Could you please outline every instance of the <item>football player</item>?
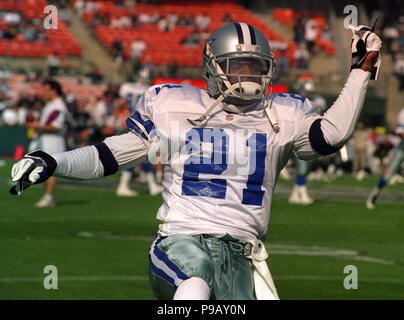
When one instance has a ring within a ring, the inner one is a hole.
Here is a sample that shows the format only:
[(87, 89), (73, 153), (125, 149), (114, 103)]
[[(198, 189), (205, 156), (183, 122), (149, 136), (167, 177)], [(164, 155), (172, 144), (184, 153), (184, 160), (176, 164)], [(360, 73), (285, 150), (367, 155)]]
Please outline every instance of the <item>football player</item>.
[[(290, 203), (306, 205), (310, 205), (314, 203), (314, 199), (310, 197), (307, 190), (306, 179), (307, 175), (310, 170), (312, 165), (312, 161), (308, 160), (307, 161), (295, 158), (296, 168), (296, 182), (293, 187), (291, 194), (288, 200)], [(325, 99), (316, 93), (315, 85), (312, 80), (302, 80), (298, 85), (296, 91), (301, 95), (307, 98), (312, 101), (317, 110), (318, 114), (323, 115), (328, 108)], [(313, 113), (317, 112), (313, 109)]]
[[(123, 84), (120, 88), (119, 93), (120, 97), (124, 99), (127, 105), (130, 110), (131, 114), (135, 114), (135, 107), (138, 101), (141, 97), (144, 92), (150, 87), (150, 80), (148, 76), (140, 71), (136, 82), (128, 82)], [(117, 188), (116, 193), (119, 196), (125, 197), (130, 196), (137, 196), (137, 191), (130, 189), (129, 184), (134, 172), (134, 168), (130, 168), (128, 169), (122, 170), (119, 183)], [(146, 182), (148, 186), (149, 192), (152, 196), (162, 193), (163, 189), (161, 185), (157, 184), (155, 180), (153, 170), (150, 164), (146, 160), (142, 165), (141, 169), (144, 173)]]
[(121, 135), (106, 138), (103, 143), (52, 155), (42, 151), (31, 152), (13, 166), (11, 179), (17, 184), (9, 192), (19, 194), (33, 183), (43, 182), (53, 175), (85, 179), (95, 179), (115, 173), (121, 168), (133, 167), (148, 157), (152, 162), (157, 149), (165, 164), (163, 203), (156, 214), (161, 223), (149, 254), (150, 285), (157, 298), (165, 299), (279, 299), (266, 260), (268, 256), (263, 243), (267, 236), (272, 196), (280, 171), (293, 153), (305, 160), (333, 153), (346, 143), (354, 129), (361, 110), (370, 78), (374, 78), (382, 41), (367, 27), (359, 27), (354, 33), (352, 70), (339, 97), (323, 117), (314, 111), (313, 103), (304, 97), (287, 94), (264, 94), (273, 81), (274, 59), (267, 39), (257, 28), (242, 22), (224, 25), (210, 36), (203, 51), (204, 76), (207, 81), (207, 91), (185, 84), (170, 84), (151, 86), (142, 96), (136, 106), (136, 112), (126, 120), (131, 132)]
[(401, 164), (404, 160), (404, 108), (402, 108), (398, 116), (398, 119), (395, 131), (396, 135), (401, 138), (401, 141), (393, 152), (393, 154), (387, 166), (383, 169), (383, 174), (379, 180), (377, 186), (371, 190), (368, 196), (366, 203), (366, 207), (369, 209), (375, 209), (375, 204), (379, 196), (382, 189), (399, 169)]
[[(40, 117), (39, 121), (35, 119), (27, 124), (26, 126), (37, 133), (36, 142), (38, 147), (45, 152), (52, 153), (62, 152), (66, 150), (65, 140), (66, 126), (66, 118), (68, 110), (62, 98), (63, 92), (60, 83), (54, 80), (46, 80), (44, 83), (44, 99), (47, 101), (40, 113)], [(56, 205), (54, 194), (56, 186), (56, 177), (50, 177), (44, 182), (45, 191), (44, 195), (39, 201), (35, 203), (35, 207), (41, 208), (48, 207), (52, 207)]]

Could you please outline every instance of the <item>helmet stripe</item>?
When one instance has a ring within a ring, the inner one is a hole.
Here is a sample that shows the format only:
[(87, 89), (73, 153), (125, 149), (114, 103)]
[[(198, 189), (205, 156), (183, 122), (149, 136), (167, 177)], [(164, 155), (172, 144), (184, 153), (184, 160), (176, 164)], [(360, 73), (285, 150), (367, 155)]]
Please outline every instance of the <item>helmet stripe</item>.
[(252, 45), (256, 45), (256, 38), (255, 34), (254, 29), (251, 25), (248, 24), (248, 26), (250, 33), (251, 39), (251, 43)]
[(244, 41), (243, 32), (239, 23), (234, 23), (235, 26), (237, 31), (239, 44), (244, 44)]
[(245, 44), (251, 44), (251, 38), (249, 29), (247, 24), (245, 23), (240, 23), (241, 28), (243, 33), (244, 41)]

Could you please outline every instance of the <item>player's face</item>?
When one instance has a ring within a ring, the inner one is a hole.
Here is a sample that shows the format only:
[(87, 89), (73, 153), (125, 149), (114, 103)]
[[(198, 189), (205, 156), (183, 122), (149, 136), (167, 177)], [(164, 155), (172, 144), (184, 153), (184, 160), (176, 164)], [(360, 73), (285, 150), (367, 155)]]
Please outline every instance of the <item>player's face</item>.
[[(238, 75), (236, 74), (245, 75), (240, 77), (240, 81), (248, 81), (255, 82), (261, 84), (261, 77), (250, 77), (247, 75), (256, 76), (260, 76), (266, 74), (268, 69), (266, 61), (262, 59), (242, 58), (229, 59), (229, 64), (228, 73)], [(238, 76), (229, 76), (229, 80), (231, 84), (233, 84), (239, 81)], [(227, 69), (226, 60), (221, 63), (222, 70), (227, 74)]]
[(43, 96), (46, 101), (49, 101), (51, 98), (51, 90), (49, 85), (47, 84), (45, 84), (43, 88)]
[[(231, 84), (238, 83), (239, 81), (244, 82), (255, 82), (262, 85), (262, 79), (260, 76), (267, 74), (268, 70), (268, 65), (266, 61), (262, 59), (250, 58), (237, 58), (235, 59), (230, 59), (228, 69), (227, 68), (227, 61), (223, 61), (219, 63), (224, 73), (235, 74), (228, 76), (228, 79)], [(224, 100), (227, 103), (236, 105), (243, 106), (251, 104), (251, 100), (245, 100), (240, 98), (228, 97)], [(250, 77), (255, 76), (257, 77)]]

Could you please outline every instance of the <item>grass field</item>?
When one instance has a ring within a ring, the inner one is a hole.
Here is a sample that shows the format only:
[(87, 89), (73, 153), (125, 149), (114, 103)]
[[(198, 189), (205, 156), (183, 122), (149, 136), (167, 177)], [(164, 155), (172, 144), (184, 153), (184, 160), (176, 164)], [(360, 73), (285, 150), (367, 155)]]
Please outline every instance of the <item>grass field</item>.
[[(155, 299), (148, 283), (148, 252), (158, 226), (155, 214), (162, 201), (161, 197), (151, 197), (143, 191), (138, 198), (116, 198), (114, 191), (117, 175), (100, 182), (82, 184), (60, 183), (56, 195), (60, 205), (54, 208), (36, 209), (32, 205), (42, 195), (43, 189), (39, 186), (32, 187), (21, 197), (14, 197), (8, 194), (11, 162), (7, 162), (0, 170), (0, 299)], [(368, 190), (375, 185), (377, 177), (370, 177), (359, 183), (348, 176), (332, 183), (311, 183), (311, 195), (317, 200), (314, 205), (307, 207), (287, 204), (287, 196), (292, 182), (281, 182), (273, 200), (269, 237), (267, 244), (270, 256), (268, 262), (281, 299), (404, 299), (404, 204), (403, 199), (404, 185), (386, 187), (375, 211), (365, 209), (364, 198)], [(59, 279), (57, 290), (46, 290), (43, 286), (45, 265), (57, 266)], [(343, 285), (346, 265), (355, 265), (358, 271), (358, 290), (346, 290)], [(390, 193), (397, 196), (387, 198)]]

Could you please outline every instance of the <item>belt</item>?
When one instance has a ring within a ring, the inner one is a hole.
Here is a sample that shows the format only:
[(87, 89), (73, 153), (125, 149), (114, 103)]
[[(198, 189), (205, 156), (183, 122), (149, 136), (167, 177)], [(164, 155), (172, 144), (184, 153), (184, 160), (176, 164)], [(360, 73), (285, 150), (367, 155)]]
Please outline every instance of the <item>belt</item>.
[(247, 242), (243, 242), (236, 239), (228, 235), (224, 235), (226, 236), (220, 238), (213, 236), (205, 234), (201, 236), (206, 239), (213, 238), (226, 242), (233, 253), (245, 256), (250, 256), (251, 254), (252, 249), (253, 245), (251, 243)]

